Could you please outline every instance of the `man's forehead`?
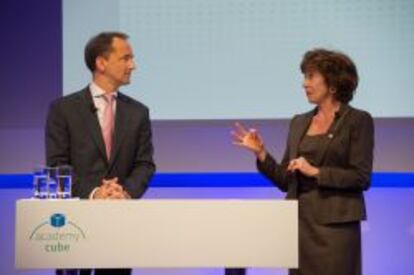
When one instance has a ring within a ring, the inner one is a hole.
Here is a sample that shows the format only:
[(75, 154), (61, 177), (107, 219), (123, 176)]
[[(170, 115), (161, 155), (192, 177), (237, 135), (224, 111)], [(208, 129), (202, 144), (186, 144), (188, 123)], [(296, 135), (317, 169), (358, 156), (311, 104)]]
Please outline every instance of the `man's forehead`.
[(115, 37), (112, 42), (112, 51), (117, 52), (125, 52), (132, 53), (132, 48), (129, 43), (128, 40), (123, 39)]

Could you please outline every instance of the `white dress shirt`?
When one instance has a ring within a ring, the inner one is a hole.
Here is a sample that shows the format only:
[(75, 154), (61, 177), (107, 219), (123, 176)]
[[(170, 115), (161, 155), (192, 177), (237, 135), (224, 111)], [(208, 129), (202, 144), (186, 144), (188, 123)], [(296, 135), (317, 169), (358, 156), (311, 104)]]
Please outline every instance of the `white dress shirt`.
[[(103, 95), (107, 94), (107, 92), (106, 92), (94, 82), (90, 82), (89, 88), (91, 92), (94, 105), (95, 106), (100, 126), (102, 127), (103, 123), (103, 115), (107, 102)], [(112, 105), (114, 117), (116, 113), (116, 100), (115, 100), (113, 100), (113, 107)], [(117, 97), (117, 92), (113, 92), (112, 94), (114, 97), (114, 99), (118, 98)]]

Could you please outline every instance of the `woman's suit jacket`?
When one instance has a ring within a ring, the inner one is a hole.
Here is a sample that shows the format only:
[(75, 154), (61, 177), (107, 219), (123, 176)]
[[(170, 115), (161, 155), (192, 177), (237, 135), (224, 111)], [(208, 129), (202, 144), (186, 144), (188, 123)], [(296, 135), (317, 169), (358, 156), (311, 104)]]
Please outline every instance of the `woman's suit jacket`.
[[(369, 188), (373, 162), (374, 132), (373, 118), (367, 112), (355, 109), (348, 105), (342, 104), (340, 109), (337, 113), (334, 121), (328, 132), (316, 161), (312, 164), (320, 169), (320, 173), (317, 178), (317, 188), (310, 193), (312, 197), (310, 206), (317, 221), (321, 224), (339, 223), (363, 220), (366, 218), (366, 213), (363, 192)], [(263, 162), (257, 162), (258, 170), (268, 178), (281, 190), (287, 192), (287, 199), (293, 199), (298, 198), (298, 179), (297, 174), (287, 173), (286, 169), (290, 160), (300, 157), (298, 153), (298, 148), (303, 136), (305, 135), (313, 117), (317, 109), (294, 117), (290, 124), (286, 150), (282, 162), (278, 163), (269, 153)]]

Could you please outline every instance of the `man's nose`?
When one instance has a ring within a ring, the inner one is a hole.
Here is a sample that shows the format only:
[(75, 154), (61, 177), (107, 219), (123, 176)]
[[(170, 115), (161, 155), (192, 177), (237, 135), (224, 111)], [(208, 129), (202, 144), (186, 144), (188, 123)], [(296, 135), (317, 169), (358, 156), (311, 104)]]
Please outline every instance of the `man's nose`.
[(129, 66), (129, 67), (131, 70), (135, 70), (137, 67), (135, 61), (131, 59)]

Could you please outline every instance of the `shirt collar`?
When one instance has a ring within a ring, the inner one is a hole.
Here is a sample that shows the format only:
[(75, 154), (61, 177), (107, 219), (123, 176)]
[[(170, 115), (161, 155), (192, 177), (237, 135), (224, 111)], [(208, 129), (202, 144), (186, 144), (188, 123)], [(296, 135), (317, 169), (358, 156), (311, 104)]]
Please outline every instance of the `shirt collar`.
[[(92, 81), (89, 86), (89, 88), (91, 92), (93, 98), (101, 97), (106, 94), (106, 92), (94, 82)], [(111, 94), (116, 98), (118, 93), (117, 91), (116, 91)]]

